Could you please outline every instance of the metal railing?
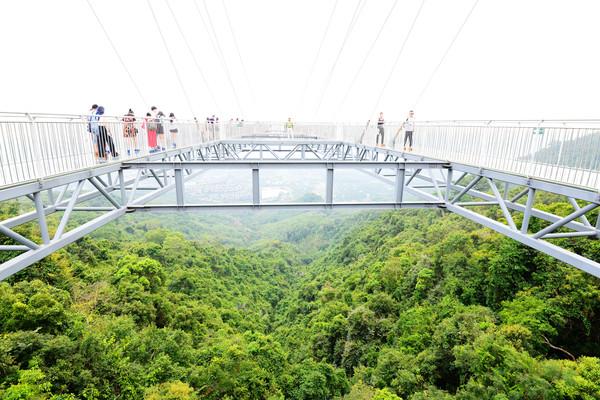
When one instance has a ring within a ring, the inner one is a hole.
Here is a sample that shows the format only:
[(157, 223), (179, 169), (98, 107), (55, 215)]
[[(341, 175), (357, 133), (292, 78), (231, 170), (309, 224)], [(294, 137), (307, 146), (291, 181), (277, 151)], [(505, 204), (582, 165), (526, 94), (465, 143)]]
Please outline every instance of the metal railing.
[[(412, 153), (427, 157), (486, 168), (593, 189), (600, 190), (600, 120), (573, 120), (569, 121), (426, 121), (417, 123), (413, 137)], [(193, 146), (210, 141), (238, 138), (264, 137), (304, 139), (327, 139), (376, 146), (377, 124), (295, 123), (292, 129), (286, 128), (285, 121), (269, 122), (225, 121), (215, 122), (163, 119), (163, 135), (154, 143), (155, 138), (149, 128), (150, 121), (138, 116), (133, 123), (123, 121), (123, 117), (103, 116), (99, 123), (105, 127), (113, 142), (118, 157), (111, 151), (106, 161), (132, 159), (151, 154), (156, 149)], [(0, 187), (93, 166), (99, 162), (87, 116), (46, 114), (0, 113)], [(384, 142), (386, 147), (400, 150), (404, 149), (404, 133), (399, 122), (385, 124)], [(127, 138), (125, 130), (135, 126), (136, 138)]]

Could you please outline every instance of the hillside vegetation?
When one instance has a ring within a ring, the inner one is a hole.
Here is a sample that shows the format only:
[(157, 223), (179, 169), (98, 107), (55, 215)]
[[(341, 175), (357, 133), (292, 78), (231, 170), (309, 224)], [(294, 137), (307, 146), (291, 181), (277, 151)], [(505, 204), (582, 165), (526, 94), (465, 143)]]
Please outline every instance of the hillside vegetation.
[[(250, 215), (231, 217), (132, 216), (72, 245), (0, 284), (0, 398), (7, 399), (412, 399), (600, 399), (600, 280), (453, 215), (430, 210), (375, 213)], [(600, 241), (566, 241), (562, 243), (595, 260), (600, 260)], [(546, 207), (568, 207), (559, 202)]]

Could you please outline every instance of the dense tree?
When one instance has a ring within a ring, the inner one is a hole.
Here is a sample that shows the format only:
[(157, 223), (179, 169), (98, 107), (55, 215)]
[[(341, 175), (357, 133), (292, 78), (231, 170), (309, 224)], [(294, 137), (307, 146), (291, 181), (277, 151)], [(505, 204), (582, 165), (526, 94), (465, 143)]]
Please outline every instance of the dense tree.
[[(79, 241), (0, 284), (0, 399), (289, 399), (384, 400), (467, 399), (600, 399), (600, 286), (600, 280), (452, 215), (423, 210), (379, 213), (272, 213), (207, 215), (173, 214), (159, 220), (147, 214), (126, 217)], [(562, 241), (563, 245), (595, 259), (600, 259), (600, 241)], [(553, 197), (538, 206), (565, 214), (572, 206)], [(0, 210), (4, 216), (16, 211), (21, 205), (11, 203)], [(56, 226), (56, 215), (50, 215), (49, 225)], [(35, 236), (35, 227), (21, 227)]]

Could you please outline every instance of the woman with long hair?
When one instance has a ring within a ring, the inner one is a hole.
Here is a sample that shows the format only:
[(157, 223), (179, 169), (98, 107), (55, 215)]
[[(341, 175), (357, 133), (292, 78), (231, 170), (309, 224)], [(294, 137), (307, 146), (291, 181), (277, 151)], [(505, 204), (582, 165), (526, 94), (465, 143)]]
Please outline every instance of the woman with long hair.
[(144, 127), (147, 131), (148, 143), (148, 149), (149, 153), (153, 153), (157, 151), (157, 143), (156, 124), (155, 120), (150, 112), (147, 112), (143, 122)]
[(127, 157), (131, 156), (133, 152), (137, 156), (140, 152), (138, 144), (138, 130), (135, 125), (136, 119), (131, 108), (128, 112), (122, 119), (123, 125), (123, 134), (125, 142), (127, 149)]

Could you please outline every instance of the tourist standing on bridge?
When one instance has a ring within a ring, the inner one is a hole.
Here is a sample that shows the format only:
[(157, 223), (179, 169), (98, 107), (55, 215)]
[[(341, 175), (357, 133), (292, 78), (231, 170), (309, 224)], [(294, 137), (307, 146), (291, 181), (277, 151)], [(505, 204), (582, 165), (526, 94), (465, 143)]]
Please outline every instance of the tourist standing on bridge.
[(172, 111), (169, 115), (169, 131), (170, 135), (171, 145), (172, 149), (177, 147), (176, 142), (177, 140), (178, 128), (176, 124), (176, 119), (175, 115)]
[(156, 124), (154, 116), (148, 111), (144, 120), (144, 127), (147, 131), (148, 141), (148, 150), (150, 154), (156, 152), (157, 143), (156, 130)]
[(98, 160), (99, 156), (98, 151), (98, 145), (99, 125), (98, 121), (99, 117), (96, 112), (97, 112), (98, 106), (97, 104), (93, 104), (89, 112), (88, 119), (88, 132), (91, 134), (94, 152), (95, 159)]
[(208, 117), (207, 120), (208, 129), (210, 138), (210, 140), (215, 140), (215, 124), (216, 118), (214, 114), (213, 113), (212, 117)]
[(383, 112), (380, 112), (377, 124), (378, 132), (377, 136), (376, 137), (376, 145), (380, 147), (384, 147), (384, 122), (385, 124)]
[(122, 119), (123, 125), (123, 136), (124, 136), (127, 149), (127, 156), (131, 156), (131, 154), (139, 155), (140, 150), (138, 144), (138, 130), (135, 125), (136, 119), (133, 110), (129, 109), (127, 114), (124, 115)]
[(294, 124), (292, 121), (291, 117), (288, 117), (288, 119), (286, 123), (285, 124), (286, 131), (288, 138), (293, 138), (293, 134)]
[(103, 120), (103, 116), (105, 111), (103, 106), (98, 106), (96, 113), (99, 117), (98, 121), (99, 125), (98, 146), (98, 150), (100, 162), (107, 162), (107, 148), (109, 153), (115, 158), (119, 156), (113, 141), (112, 137), (108, 128), (105, 121)]
[(404, 144), (404, 151), (407, 151), (406, 143), (409, 142), (408, 151), (412, 151), (413, 139), (413, 134), (415, 125), (414, 118), (414, 111), (410, 109), (408, 116), (402, 125), (400, 129), (405, 129)]
[(157, 118), (157, 127), (156, 131), (157, 139), (157, 147), (158, 151), (162, 151), (166, 150), (165, 127), (165, 114), (161, 111), (159, 111), (156, 116)]

